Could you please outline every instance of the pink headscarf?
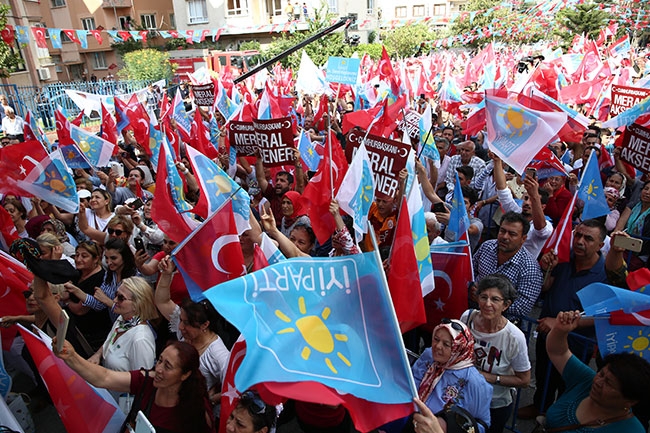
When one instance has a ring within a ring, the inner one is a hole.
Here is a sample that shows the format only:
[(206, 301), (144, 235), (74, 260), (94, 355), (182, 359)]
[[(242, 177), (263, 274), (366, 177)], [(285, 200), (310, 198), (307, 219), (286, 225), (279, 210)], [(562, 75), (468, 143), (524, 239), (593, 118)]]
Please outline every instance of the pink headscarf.
[[(425, 373), (418, 390), (418, 394), (421, 401), (426, 402), (436, 385), (440, 380), (446, 370), (459, 370), (473, 366), (474, 362), (474, 339), (471, 333), (465, 324), (458, 320), (451, 320), (450, 323), (442, 323), (435, 327), (433, 331), (433, 336), (440, 329), (444, 328), (449, 332), (452, 337), (452, 341), (451, 355), (448, 361), (443, 364), (434, 361)], [(459, 324), (463, 331), (455, 329)]]
[(288, 218), (296, 218), (306, 214), (306, 212), (303, 208), (303, 206), (300, 193), (293, 191), (289, 191), (284, 194), (283, 198), (290, 200), (293, 206), (293, 213)]

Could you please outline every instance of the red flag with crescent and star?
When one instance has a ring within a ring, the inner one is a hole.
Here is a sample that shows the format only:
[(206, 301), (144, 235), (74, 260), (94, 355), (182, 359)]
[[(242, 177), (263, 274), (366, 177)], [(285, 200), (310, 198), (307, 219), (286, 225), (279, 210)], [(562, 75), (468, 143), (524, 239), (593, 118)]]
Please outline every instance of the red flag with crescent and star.
[(32, 31), (37, 47), (42, 48), (47, 48), (47, 43), (45, 35), (45, 29), (41, 27), (32, 27)]
[(237, 229), (232, 207), (232, 202), (228, 201), (222, 208), (205, 221), (182, 243), (172, 252), (172, 257), (184, 280), (191, 298), (196, 302), (205, 299), (203, 292), (221, 283), (246, 274), (246, 268)]

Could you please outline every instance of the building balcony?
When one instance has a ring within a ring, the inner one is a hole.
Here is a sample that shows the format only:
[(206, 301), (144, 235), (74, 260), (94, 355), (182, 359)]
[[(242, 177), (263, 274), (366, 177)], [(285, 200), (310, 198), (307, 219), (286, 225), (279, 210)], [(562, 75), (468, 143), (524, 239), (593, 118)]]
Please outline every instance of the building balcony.
[(133, 1), (131, 0), (103, 0), (102, 3), (102, 8), (131, 8), (133, 5)]

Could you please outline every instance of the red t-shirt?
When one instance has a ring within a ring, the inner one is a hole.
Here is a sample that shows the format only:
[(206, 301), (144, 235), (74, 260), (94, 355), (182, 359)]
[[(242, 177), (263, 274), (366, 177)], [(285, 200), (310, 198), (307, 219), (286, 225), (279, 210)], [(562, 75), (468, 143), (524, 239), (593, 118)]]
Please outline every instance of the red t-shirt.
[[(184, 298), (190, 298), (189, 292), (187, 290), (184, 279), (179, 271), (175, 271), (172, 276), (172, 279), (170, 287), (170, 295), (172, 300), (175, 304), (180, 305)], [(160, 262), (167, 254), (163, 251), (160, 251), (153, 256), (152, 260), (156, 260)]]

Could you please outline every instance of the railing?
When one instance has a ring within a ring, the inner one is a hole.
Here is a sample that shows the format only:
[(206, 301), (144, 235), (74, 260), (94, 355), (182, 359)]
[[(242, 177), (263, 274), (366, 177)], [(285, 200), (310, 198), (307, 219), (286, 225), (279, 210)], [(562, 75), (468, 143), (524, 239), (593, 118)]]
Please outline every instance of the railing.
[(132, 7), (134, 3), (130, 0), (104, 0), (102, 3), (102, 8), (114, 8), (112, 7), (119, 8)]
[[(57, 106), (62, 106), (69, 116), (76, 116), (80, 111), (74, 102), (66, 94), (65, 90), (75, 90), (88, 93), (107, 95), (124, 94), (145, 88), (149, 83), (148, 81), (100, 81), (96, 82), (82, 81), (77, 81), (62, 83), (53, 83), (40, 87), (34, 86), (0, 85), (0, 93), (5, 94), (9, 102), (14, 108), (17, 114), (24, 118), (29, 109), (42, 123), (44, 129), (54, 129), (54, 112)], [(40, 88), (45, 100), (39, 104), (37, 100)], [(50, 118), (50, 122), (45, 122), (46, 118)], [(98, 116), (99, 112), (92, 116)]]

